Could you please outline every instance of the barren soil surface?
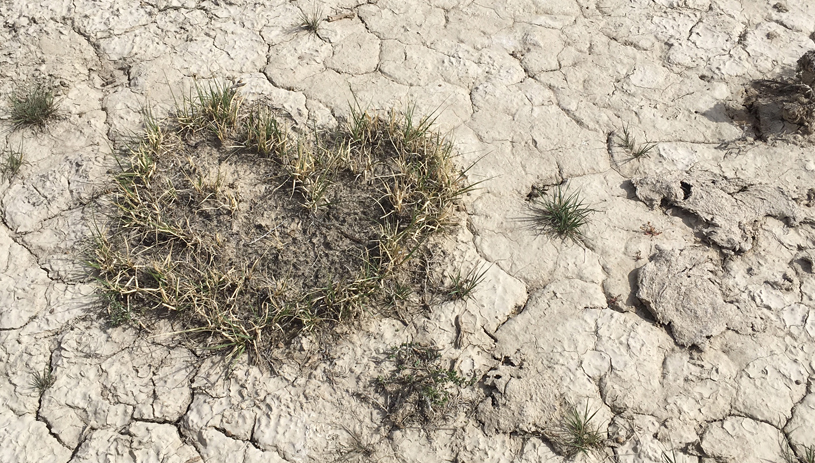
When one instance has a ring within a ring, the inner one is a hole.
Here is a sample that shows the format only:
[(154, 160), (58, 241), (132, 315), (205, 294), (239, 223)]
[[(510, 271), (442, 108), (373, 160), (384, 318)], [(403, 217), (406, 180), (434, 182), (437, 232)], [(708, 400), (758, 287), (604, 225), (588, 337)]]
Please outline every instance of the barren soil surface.
[[(815, 451), (815, 138), (806, 132), (811, 123), (789, 115), (789, 108), (749, 93), (755, 80), (794, 81), (797, 59), (815, 46), (815, 2), (804, 0), (422, 0), (243, 1), (149, 0), (0, 1), (0, 130), (8, 147), (22, 146), (25, 164), (0, 184), (0, 462), (154, 462), (192, 463), (368, 461), (395, 462), (566, 462), (561, 422), (571, 409), (588, 409), (606, 442), (578, 459), (660, 463), (666, 455), (678, 462), (788, 463)], [(403, 319), (370, 317), (326, 345), (303, 335), (271, 372), (240, 360), (231, 371), (216, 357), (155, 327), (108, 326), (84, 256), (110, 190), (114, 147), (141, 128), (141, 109), (149, 105), (162, 116), (195, 82), (212, 78), (239, 83), (244, 98), (264, 98), (300, 127), (331, 128), (346, 121), (353, 100), (378, 111), (414, 102), (422, 115), (437, 111), (436, 128), (449, 136), (477, 189), (462, 199), (459, 231), (445, 238), (442, 271), (450, 278), (457, 270), (488, 269), (470, 298), (434, 304)], [(439, 347), (443, 362), (474, 383), (444, 418), (428, 425), (397, 426), (376, 379), (392, 371), (391, 348), (410, 342)], [(549, 237), (529, 224), (531, 200), (562, 183), (596, 210), (583, 230), (584, 245)], [(8, 117), (8, 95), (20, 85), (38, 80), (54, 82), (60, 100), (59, 117), (44, 129), (15, 129)], [(638, 146), (658, 144), (638, 159), (619, 140), (624, 127)], [(31, 381), (49, 367), (55, 382), (41, 394)], [(315, 33), (302, 29), (303, 14), (326, 18)]]

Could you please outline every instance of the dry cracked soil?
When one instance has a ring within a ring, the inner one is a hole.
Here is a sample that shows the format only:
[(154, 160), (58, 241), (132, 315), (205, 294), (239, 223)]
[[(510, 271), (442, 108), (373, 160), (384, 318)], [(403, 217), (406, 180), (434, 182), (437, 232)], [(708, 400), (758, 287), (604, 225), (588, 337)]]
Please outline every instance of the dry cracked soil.
[[(811, 133), (814, 66), (800, 58), (815, 47), (815, 1), (797, 0), (333, 0), (325, 2), (216, 0), (5, 0), (0, 3), (0, 126), (6, 155), (20, 150), (23, 162), (13, 174), (5, 162), (0, 201), (0, 462), (467, 462), (560, 462), (565, 461), (794, 463), (815, 461), (815, 139)], [(110, 326), (86, 261), (88, 246), (111, 192), (115, 148), (141, 129), (143, 107), (163, 116), (173, 112), (175, 98), (207, 79), (239, 83), (241, 96), (266, 100), (293, 126), (328, 130), (346, 123), (354, 100), (376, 111), (415, 103), (417, 113), (438, 115), (434, 128), (449, 137), (474, 189), (461, 199), (452, 229), (441, 241), (439, 271), (448, 281), (460, 270), (483, 269), (481, 281), (467, 298), (433, 302), (402, 316), (366, 316), (325, 343), (304, 333), (270, 369), (240, 357), (230, 364), (156, 324)], [(440, 361), (427, 375), (456, 374), (462, 392), (434, 401), (420, 391), (421, 406), (441, 412), (435, 421), (404, 422), (392, 414), (398, 349), (414, 349), (420, 362)], [(579, 195), (591, 211), (579, 242), (554, 238), (528, 223), (535, 200), (550, 196), (558, 184)], [(17, 127), (9, 117), (13, 92), (36, 81), (51, 84), (60, 106), (46, 127)], [(580, 452), (565, 422), (583, 413), (599, 440)], [(307, 18), (321, 18), (314, 31), (302, 25)]]

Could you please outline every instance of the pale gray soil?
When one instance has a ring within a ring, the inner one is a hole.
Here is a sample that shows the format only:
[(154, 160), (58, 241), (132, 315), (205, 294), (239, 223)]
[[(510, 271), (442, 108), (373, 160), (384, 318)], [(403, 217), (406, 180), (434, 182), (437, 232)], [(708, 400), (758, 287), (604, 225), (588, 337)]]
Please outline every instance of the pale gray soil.
[[(674, 450), (677, 462), (783, 463), (787, 441), (801, 457), (815, 443), (815, 139), (766, 97), (752, 114), (742, 106), (754, 79), (794, 79), (797, 59), (815, 46), (815, 3), (808, 0), (418, 0), (259, 2), (6, 0), (0, 3), (0, 114), (8, 115), (6, 95), (19, 85), (44, 77), (59, 86), (61, 116), (44, 130), (14, 129), (7, 119), (0, 121), (4, 141), (16, 148), (22, 141), (26, 164), (0, 188), (0, 462), (300, 462), (351, 461), (414, 462), (560, 462), (556, 428), (570, 404), (598, 411), (594, 420), (608, 436), (606, 450), (578, 458), (655, 463)], [(437, 128), (451, 137), (473, 182), (484, 181), (462, 203), (460, 232), (447, 238), (447, 273), (493, 264), (471, 299), (436, 305), (406, 321), (371, 318), (328, 347), (301, 337), (291, 358), (271, 373), (242, 362), (227, 376), (218, 357), (206, 356), (168, 336), (105, 324), (82, 254), (110, 185), (113, 146), (139, 127), (145, 104), (165, 115), (196, 79), (242, 80), (244, 97), (262, 96), (301, 126), (331, 127), (345, 120), (354, 97), (374, 110), (415, 102), (423, 115), (438, 109)], [(478, 378), (467, 402), (437, 427), (392, 428), (373, 380), (386, 373), (388, 348), (412, 341), (435, 345), (461, 374)], [(540, 235), (528, 225), (530, 192), (563, 182), (596, 210), (584, 231), (585, 247)], [(649, 157), (633, 160), (610, 133), (626, 126), (640, 144), (658, 142)], [(299, 29), (302, 15), (316, 8), (337, 20), (324, 22), (318, 36)], [(30, 381), (49, 364), (56, 381), (41, 397)]]

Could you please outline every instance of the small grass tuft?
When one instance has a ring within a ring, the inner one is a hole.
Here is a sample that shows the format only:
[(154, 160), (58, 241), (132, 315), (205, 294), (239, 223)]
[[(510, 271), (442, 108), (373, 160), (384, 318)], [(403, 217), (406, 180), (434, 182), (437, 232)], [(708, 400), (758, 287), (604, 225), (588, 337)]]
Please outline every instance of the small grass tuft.
[(800, 454), (796, 455), (796, 452), (791, 447), (786, 438), (782, 438), (781, 444), (782, 450), (782, 456), (784, 460), (784, 463), (815, 463), (815, 446), (802, 446), (799, 448)]
[(326, 149), (318, 144), (316, 146), (300, 141), (282, 157), (284, 170), (288, 173), (288, 181), (291, 185), (292, 193), (298, 192), (302, 198), (302, 204), (305, 209), (313, 213), (330, 205), (330, 201), (328, 197), (329, 190), (337, 175), (336, 170), (339, 160), (336, 152)]
[(341, 447), (339, 451), (341, 459), (338, 461), (351, 461), (351, 459), (367, 461), (371, 461), (375, 454), (376, 454), (375, 443), (365, 439), (360, 433), (350, 429), (344, 425), (340, 425), (351, 438), (350, 443)]
[(605, 442), (597, 426), (591, 422), (599, 410), (589, 412), (588, 402), (583, 410), (582, 410), (573, 405), (562, 421), (563, 444), (568, 450), (569, 456), (575, 456), (579, 454), (601, 449)]
[(34, 126), (43, 128), (48, 120), (52, 119), (56, 116), (58, 105), (54, 91), (51, 87), (45, 84), (39, 83), (15, 89), (9, 99), (11, 108), (10, 117), (12, 122), (16, 128), (30, 126)]
[(240, 137), (242, 146), (247, 149), (267, 157), (275, 153), (282, 154), (286, 152), (288, 148), (288, 135), (285, 129), (269, 110), (261, 108), (257, 108), (252, 110), (242, 122), (243, 131)]
[(662, 452), (662, 462), (665, 463), (682, 463), (682, 460), (681, 460), (677, 457), (676, 452), (673, 448), (669, 453), (665, 451)]
[(577, 243), (582, 243), (582, 229), (588, 221), (589, 214), (597, 211), (586, 206), (577, 192), (567, 195), (562, 186), (558, 186), (551, 197), (542, 196), (535, 200), (532, 207), (533, 215), (531, 219), (543, 232), (557, 237), (563, 240), (567, 239)]
[(619, 145), (623, 147), (628, 151), (633, 159), (641, 159), (649, 157), (651, 152), (657, 145), (657, 143), (651, 142), (647, 142), (643, 144), (638, 144), (629, 129), (628, 125), (622, 125), (621, 134), (617, 134), (617, 138)]
[(189, 95), (182, 98), (181, 105), (177, 104), (176, 121), (181, 129), (185, 132), (190, 133), (208, 132), (216, 136), (219, 141), (223, 142), (237, 129), (239, 110), (243, 99), (237, 95), (237, 86), (215, 81), (211, 81), (205, 85), (195, 81), (193, 94), (192, 90)]
[(441, 356), (437, 349), (414, 343), (405, 343), (397, 347), (391, 348), (387, 358), (395, 364), (395, 370), (387, 377), (380, 376), (375, 383), (386, 396), (386, 410), (391, 421), (399, 428), (415, 423), (429, 423), (440, 419), (451, 410), (451, 400), (459, 387), (471, 385), (475, 379), (468, 380), (462, 377), (452, 368), (446, 368), (441, 365)]
[(301, 18), (300, 29), (318, 36), (324, 20), (323, 10), (319, 7), (314, 7), (310, 13), (306, 13), (305, 11), (301, 11)]
[(18, 149), (15, 149), (7, 145), (4, 148), (0, 154), (2, 158), (2, 164), (0, 164), (0, 170), (5, 178), (9, 179), (18, 173), (22, 166), (25, 162), (23, 158), (22, 140)]
[(49, 388), (53, 385), (56, 379), (52, 372), (51, 368), (49, 363), (44, 369), (42, 373), (38, 372), (34, 372), (32, 375), (31, 386), (33, 389), (37, 390), (40, 396)]
[(447, 293), (451, 300), (463, 300), (471, 297), (474, 290), (483, 280), (491, 266), (481, 266), (475, 267), (463, 274), (460, 267), (452, 277), (451, 285)]

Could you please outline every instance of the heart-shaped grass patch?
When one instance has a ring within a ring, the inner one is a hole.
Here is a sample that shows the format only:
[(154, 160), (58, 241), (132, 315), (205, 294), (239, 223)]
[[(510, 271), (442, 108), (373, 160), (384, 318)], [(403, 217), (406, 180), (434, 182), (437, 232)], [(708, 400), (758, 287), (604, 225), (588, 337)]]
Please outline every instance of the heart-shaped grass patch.
[(126, 151), (120, 172), (115, 175), (114, 218), (96, 237), (94, 262), (112, 323), (143, 320), (146, 315), (166, 317), (183, 324), (182, 332), (201, 334), (208, 347), (227, 349), (232, 356), (248, 351), (256, 360), (263, 357), (262, 352), (301, 333), (358, 317), (365, 310), (405, 296), (422, 280), (410, 260), (421, 254), (427, 239), (446, 225), (455, 199), (471, 188), (451, 160), (452, 144), (430, 129), (433, 118), (415, 119), (412, 109), (375, 116), (356, 107), (342, 129), (295, 136), (276, 117), (270, 108), (259, 103), (245, 108), (235, 88), (212, 84), (197, 87), (168, 120), (159, 122), (147, 114), (144, 135)]

